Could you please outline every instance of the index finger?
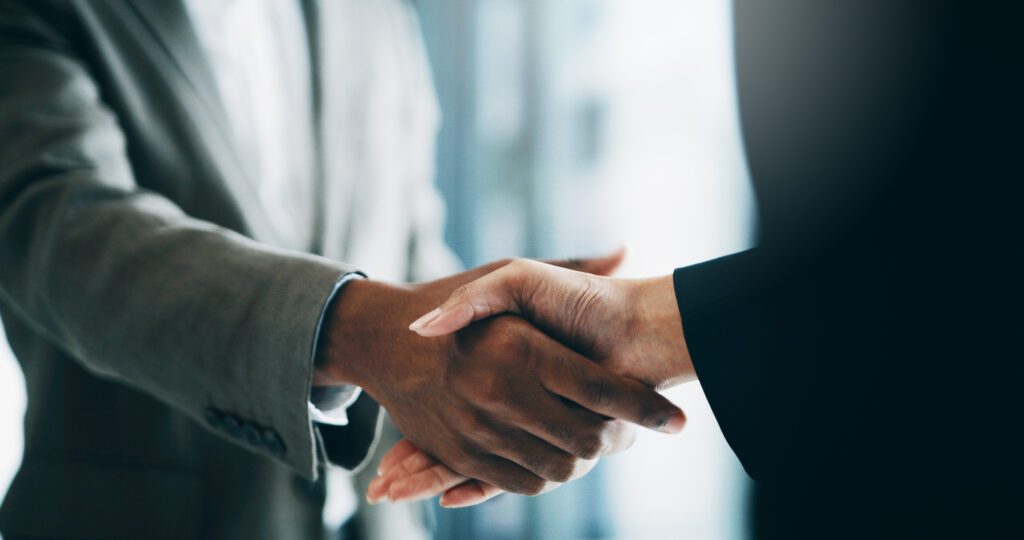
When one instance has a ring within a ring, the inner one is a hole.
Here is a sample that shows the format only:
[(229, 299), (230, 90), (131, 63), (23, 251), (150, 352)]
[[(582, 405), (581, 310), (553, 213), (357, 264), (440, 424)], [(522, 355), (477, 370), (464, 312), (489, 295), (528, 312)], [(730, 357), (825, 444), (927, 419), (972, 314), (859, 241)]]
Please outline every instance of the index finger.
[(608, 276), (615, 272), (621, 265), (625, 257), (625, 247), (620, 247), (614, 251), (602, 256), (582, 258), (576, 258), (553, 260), (548, 260), (540, 261), (547, 264), (581, 272), (604, 276)]

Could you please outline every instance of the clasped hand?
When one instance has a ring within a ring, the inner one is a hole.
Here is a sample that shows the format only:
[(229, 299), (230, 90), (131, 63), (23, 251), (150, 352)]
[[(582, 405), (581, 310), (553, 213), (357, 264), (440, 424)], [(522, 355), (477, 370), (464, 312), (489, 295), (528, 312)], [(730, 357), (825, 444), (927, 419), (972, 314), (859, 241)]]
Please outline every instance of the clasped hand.
[[(375, 481), (370, 498), (424, 496), (424, 478), (435, 493), (476, 479), (462, 490), (504, 491), (535, 495), (587, 473), (598, 457), (628, 447), (634, 438), (629, 423), (667, 432), (678, 432), (685, 421), (681, 411), (655, 391), (644, 378), (602, 367), (600, 360), (612, 360), (601, 347), (614, 351), (619, 331), (613, 328), (606, 339), (588, 341), (585, 347), (566, 347), (576, 337), (553, 331), (558, 314), (509, 308), (499, 302), (467, 313), (464, 302), (477, 299), (475, 287), (507, 271), (520, 271), (524, 262), (502, 262), (428, 284), (401, 287), (368, 280), (350, 282), (342, 291), (326, 323), (328, 330), (317, 359), (316, 384), (356, 384), (383, 405), (408, 440), (387, 458), (384, 466), (407, 472), (408, 482)], [(585, 270), (604, 273), (618, 265), (619, 256), (565, 264)], [(436, 320), (415, 332), (408, 330), (409, 320), (444, 302)]]
[[(618, 280), (534, 261), (519, 260), (495, 266), (475, 280), (457, 287), (440, 306), (414, 322), (409, 328), (428, 340), (454, 340), (459, 354), (448, 370), (449, 399), (467, 400), (458, 409), (477, 411), (457, 418), (435, 418), (429, 425), (446, 424), (435, 438), (423, 432), (423, 424), (405, 426), (396, 416), (396, 422), (407, 438), (385, 455), (377, 477), (368, 488), (369, 501), (421, 499), (443, 493), (441, 504), (450, 507), (473, 505), (506, 491), (535, 495), (588, 472), (597, 456), (623, 449), (632, 443), (632, 434), (619, 419), (668, 432), (681, 431), (685, 417), (653, 391), (694, 378), (683, 335), (671, 277), (648, 280)], [(622, 254), (604, 260), (579, 262), (576, 266), (605, 268), (616, 266)], [(491, 454), (482, 460), (466, 448), (491, 448)], [(423, 413), (434, 416), (447, 408), (427, 406)]]

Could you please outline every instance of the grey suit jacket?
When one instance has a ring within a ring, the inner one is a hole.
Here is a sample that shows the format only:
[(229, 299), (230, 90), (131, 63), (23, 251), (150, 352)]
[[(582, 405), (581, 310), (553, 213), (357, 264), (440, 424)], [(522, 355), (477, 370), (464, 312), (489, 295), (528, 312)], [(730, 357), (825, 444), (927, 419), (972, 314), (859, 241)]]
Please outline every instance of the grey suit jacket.
[[(312, 427), (307, 410), (312, 354), (319, 317), (339, 278), (355, 268), (334, 261), (347, 254), (330, 235), (348, 234), (323, 207), (317, 217), (319, 244), (308, 249), (331, 255), (331, 259), (275, 246), (275, 237), (232, 145), (213, 82), (181, 5), (168, 0), (86, 1), (0, 0), (0, 308), (11, 346), (25, 371), (28, 393), (24, 463), (0, 510), (0, 530), (6, 537), (113, 538), (284, 538), (320, 536), (324, 489), (316, 474), (325, 461), (351, 468), (363, 460), (372, 444), (380, 408), (367, 396), (355, 404), (350, 428)], [(315, 67), (324, 63), (315, 3), (306, 1)], [(326, 205), (346, 192), (321, 176), (319, 188)], [(409, 189), (411, 206), (437, 202)], [(397, 249), (426, 249), (414, 239), (396, 241)], [(328, 107), (319, 78), (317, 107)], [(321, 173), (331, 167), (327, 158), (321, 160)]]

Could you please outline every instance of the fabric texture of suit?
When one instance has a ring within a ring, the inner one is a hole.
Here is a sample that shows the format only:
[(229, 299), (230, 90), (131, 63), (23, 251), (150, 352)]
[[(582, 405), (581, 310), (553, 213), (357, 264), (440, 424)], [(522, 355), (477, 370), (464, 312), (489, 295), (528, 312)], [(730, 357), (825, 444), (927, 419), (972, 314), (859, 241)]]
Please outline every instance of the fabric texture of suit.
[(1017, 264), (999, 254), (1020, 242), (1004, 219), (1015, 212), (1005, 209), (1007, 178), (1020, 178), (1019, 154), (1021, 39), (1009, 5), (938, 2), (743, 0), (735, 4), (737, 70), (744, 139), (760, 212), (760, 241), (757, 249), (675, 271), (675, 280), (686, 340), (704, 390), (726, 437), (756, 483), (752, 527), (760, 538), (991, 538), (1020, 536), (1021, 448), (1019, 440), (1019, 362), (1013, 359), (1013, 319), (999, 307), (1013, 295)]
[[(0, 529), (6, 537), (201, 538), (316, 538), (322, 533), (323, 482), (314, 480), (327, 462), (353, 469), (366, 458), (375, 437), (380, 408), (366, 395), (351, 409), (349, 427), (312, 426), (307, 408), (315, 332), (324, 306), (340, 277), (357, 269), (338, 260), (367, 261), (359, 267), (375, 277), (398, 280), (434, 276), (454, 264), (440, 237), (441, 204), (426, 175), (391, 174), (401, 183), (365, 186), (338, 164), (360, 150), (339, 131), (359, 107), (329, 97), (358, 93), (358, 84), (338, 80), (338, 39), (318, 29), (344, 26), (346, 3), (305, 1), (315, 65), (320, 149), (316, 243), (312, 246), (288, 246), (269, 225), (233, 148), (213, 83), (179, 2), (133, 0), (124, 2), (0, 1), (0, 307), (11, 346), (25, 371), (29, 399), (24, 463), (0, 511)], [(418, 135), (436, 130), (436, 109), (399, 106), (400, 129)], [(429, 75), (416, 50), (397, 51), (424, 69), (405, 73), (410, 87), (429, 87)], [(410, 169), (430, 170), (432, 147), (404, 149)], [(401, 30), (415, 31), (415, 18), (407, 6), (397, 17)], [(355, 77), (390, 74), (384, 67), (350, 74)], [(384, 222), (398, 234), (370, 234)]]

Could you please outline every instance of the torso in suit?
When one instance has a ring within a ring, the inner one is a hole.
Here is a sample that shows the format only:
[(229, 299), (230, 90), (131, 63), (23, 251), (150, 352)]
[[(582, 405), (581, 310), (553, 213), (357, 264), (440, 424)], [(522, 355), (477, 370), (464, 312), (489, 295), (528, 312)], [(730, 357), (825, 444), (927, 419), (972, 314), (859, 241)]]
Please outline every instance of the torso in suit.
[(1021, 468), (1018, 329), (1005, 308), (1019, 303), (1017, 250), (1019, 231), (1006, 221), (1020, 203), (1006, 188), (1019, 182), (1021, 35), (1011, 4), (926, 1), (880, 1), (753, 0), (735, 2), (736, 52), (744, 140), (762, 217), (758, 249), (675, 272), (687, 343), (705, 392), (728, 440), (755, 481), (752, 528), (760, 538), (992, 538), (1020, 536)]
[(442, 210), (430, 174), (438, 115), (412, 9), (404, 2), (304, 2), (316, 75), (318, 140), (317, 215), (314, 245), (290, 245), (268, 220), (235, 149), (210, 73), (180, 2), (132, 0), (121, 2), (0, 1), (0, 307), (9, 340), (24, 371), (28, 390), (24, 463), (0, 510), (0, 531), (8, 538), (316, 538), (322, 534), (323, 481), (312, 481), (327, 461), (351, 468), (363, 460), (374, 438), (379, 408), (365, 396), (351, 409), (351, 427), (312, 427), (307, 408), (314, 333), (325, 303), (340, 277), (357, 269), (384, 280), (426, 279), (452, 271), (455, 262), (441, 240)]

